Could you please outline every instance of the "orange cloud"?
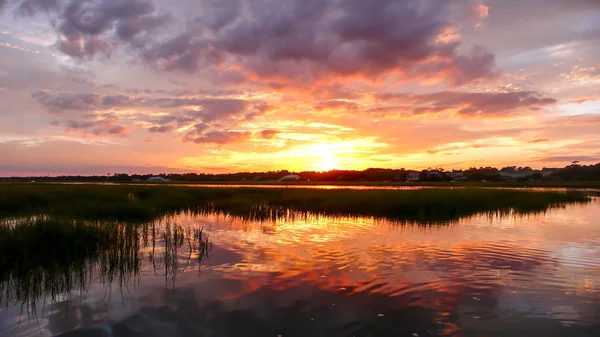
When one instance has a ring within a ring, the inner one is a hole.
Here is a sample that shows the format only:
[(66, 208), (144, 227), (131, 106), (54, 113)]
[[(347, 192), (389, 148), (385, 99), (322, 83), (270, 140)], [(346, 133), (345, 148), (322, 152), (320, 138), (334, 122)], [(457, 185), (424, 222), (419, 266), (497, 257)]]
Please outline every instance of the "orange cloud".
[(489, 6), (483, 4), (480, 4), (473, 6), (473, 12), (477, 20), (477, 24), (476, 25), (477, 27), (481, 27), (486, 18), (489, 16)]

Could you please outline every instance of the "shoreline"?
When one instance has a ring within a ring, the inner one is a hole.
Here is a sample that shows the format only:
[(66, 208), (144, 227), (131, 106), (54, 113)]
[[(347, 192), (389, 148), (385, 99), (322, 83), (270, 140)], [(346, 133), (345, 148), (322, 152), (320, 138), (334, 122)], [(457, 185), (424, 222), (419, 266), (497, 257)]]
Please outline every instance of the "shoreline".
[[(302, 181), (288, 182), (266, 181), (178, 181), (153, 182), (143, 181), (139, 182), (125, 181), (93, 181), (75, 180), (71, 181), (67, 180), (43, 180), (37, 181), (33, 180), (33, 183), (42, 184), (105, 185), (128, 185), (151, 186), (219, 186), (242, 187), (290, 187), (294, 188), (311, 187), (385, 187), (393, 188), (410, 187), (416, 188), (423, 187), (435, 187), (450, 188), (454, 187), (511, 188), (570, 188), (593, 189), (600, 189), (600, 181), (558, 181), (554, 182), (538, 181), (528, 181), (524, 182), (518, 181), (500, 181), (478, 182), (474, 181), (450, 182), (406, 182), (396, 181), (390, 182), (368, 181)], [(32, 181), (11, 180), (7, 181), (0, 181), (0, 185), (19, 184), (31, 184)]]

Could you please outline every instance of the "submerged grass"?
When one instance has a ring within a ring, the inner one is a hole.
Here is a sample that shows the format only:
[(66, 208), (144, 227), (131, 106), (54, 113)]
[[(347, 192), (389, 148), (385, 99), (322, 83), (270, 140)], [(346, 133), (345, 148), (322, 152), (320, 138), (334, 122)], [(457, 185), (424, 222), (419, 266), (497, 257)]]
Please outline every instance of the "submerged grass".
[(334, 216), (365, 216), (395, 220), (432, 221), (448, 221), (480, 213), (519, 213), (542, 212), (553, 207), (563, 206), (569, 203), (581, 203), (590, 201), (590, 197), (578, 192), (537, 191), (469, 188), (457, 189), (383, 190), (323, 190), (295, 188), (259, 188), (245, 187), (237, 188), (217, 187), (106, 185), (15, 184), (2, 184), (0, 188), (0, 216), (8, 217), (39, 214), (68, 217), (77, 219), (118, 220), (144, 223), (160, 217), (184, 211), (201, 212), (215, 212), (246, 219), (259, 220), (277, 219), (292, 211)]

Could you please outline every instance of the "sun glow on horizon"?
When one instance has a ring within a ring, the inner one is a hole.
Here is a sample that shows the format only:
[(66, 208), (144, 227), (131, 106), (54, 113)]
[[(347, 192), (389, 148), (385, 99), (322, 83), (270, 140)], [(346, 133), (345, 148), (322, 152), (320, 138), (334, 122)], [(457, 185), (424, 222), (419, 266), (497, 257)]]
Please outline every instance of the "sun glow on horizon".
[(316, 162), (313, 169), (315, 171), (322, 171), (320, 172), (330, 171), (335, 169), (339, 169), (339, 157), (338, 159), (336, 155), (330, 153), (326, 153), (319, 156), (321, 160), (320, 162)]

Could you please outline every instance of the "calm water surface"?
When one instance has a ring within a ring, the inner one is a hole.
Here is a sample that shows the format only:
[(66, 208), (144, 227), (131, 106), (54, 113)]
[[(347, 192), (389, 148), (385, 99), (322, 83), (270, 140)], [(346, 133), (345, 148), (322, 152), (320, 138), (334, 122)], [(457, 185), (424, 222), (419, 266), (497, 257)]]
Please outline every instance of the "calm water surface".
[[(36, 305), (14, 305), (0, 309), (0, 336), (233, 336), (600, 336), (600, 201), (597, 197), (592, 204), (570, 206), (533, 216), (493, 218), (477, 216), (454, 223), (431, 226), (395, 223), (364, 218), (297, 217), (272, 223), (243, 222), (216, 216), (195, 216), (187, 214), (163, 219), (154, 225), (155, 241), (141, 245), (139, 269), (109, 283), (97, 269), (83, 292), (74, 289), (72, 293), (37, 299)], [(208, 256), (202, 259), (184, 241), (174, 251), (160, 234), (170, 229), (172, 224), (180, 224), (183, 229), (203, 228), (213, 244)]]
[(336, 190), (340, 189), (359, 190), (411, 190), (434, 189), (465, 189), (469, 188), (494, 189), (521, 190), (526, 189), (530, 191), (576, 191), (585, 192), (596, 195), (600, 192), (600, 188), (546, 187), (527, 187), (527, 182), (523, 182), (523, 187), (473, 186), (452, 186), (451, 184), (438, 186), (434, 185), (398, 185), (398, 183), (391, 185), (377, 185), (367, 184), (363, 185), (357, 184), (320, 185), (284, 183), (270, 184), (237, 184), (233, 183), (229, 184), (219, 184), (215, 183), (205, 184), (198, 183), (193, 184), (164, 182), (162, 183), (136, 183), (94, 182), (54, 182), (46, 184), (74, 185), (122, 185), (145, 186), (179, 186), (205, 188), (264, 188), (301, 189)]

